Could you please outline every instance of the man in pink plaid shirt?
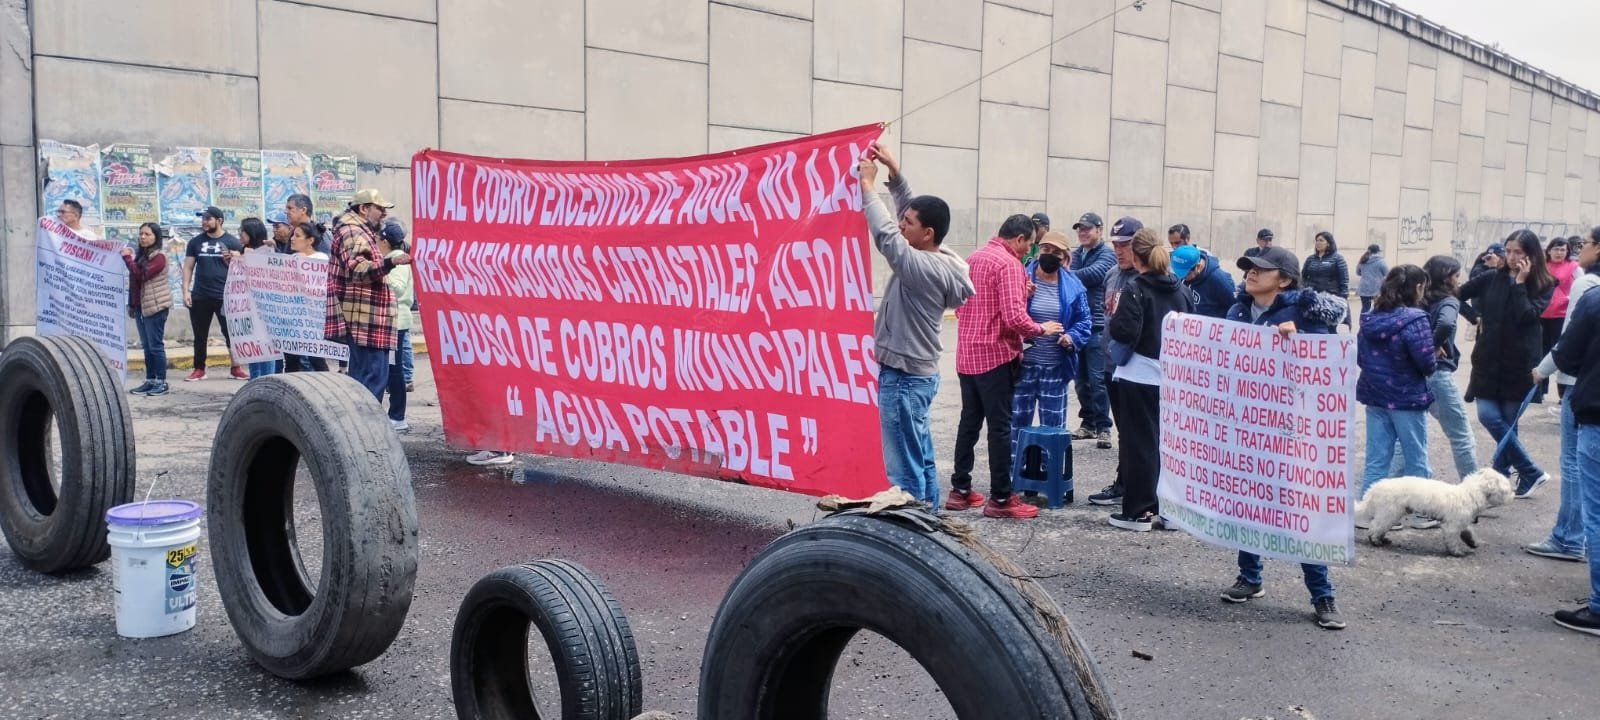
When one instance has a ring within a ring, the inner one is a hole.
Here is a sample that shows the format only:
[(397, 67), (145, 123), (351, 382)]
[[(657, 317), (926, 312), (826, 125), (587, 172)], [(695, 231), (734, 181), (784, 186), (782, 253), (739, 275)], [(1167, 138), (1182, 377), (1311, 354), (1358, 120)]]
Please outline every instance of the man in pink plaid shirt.
[[(952, 488), (945, 507), (956, 512), (983, 504), (983, 514), (988, 517), (1026, 519), (1037, 516), (1038, 508), (1012, 499), (1011, 466), (1011, 408), (1023, 340), (1042, 335), (1059, 335), (1064, 331), (1060, 322), (1035, 323), (1026, 311), (1028, 293), (1025, 273), (1019, 260), (1029, 249), (1035, 232), (1031, 218), (1021, 214), (1007, 218), (997, 236), (967, 258), (975, 294), (956, 312), (958, 323), (956, 365), (962, 396), (962, 408), (956, 444)], [(991, 496), (985, 504), (984, 496), (973, 490), (971, 473), (975, 463), (974, 451), (980, 426), (986, 423)]]

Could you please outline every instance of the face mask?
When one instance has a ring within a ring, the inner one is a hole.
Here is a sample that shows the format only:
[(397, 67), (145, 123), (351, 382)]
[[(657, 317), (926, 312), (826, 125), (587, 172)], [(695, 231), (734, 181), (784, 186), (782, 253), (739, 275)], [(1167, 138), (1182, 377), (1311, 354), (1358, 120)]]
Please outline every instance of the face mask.
[(1043, 254), (1038, 257), (1038, 265), (1040, 269), (1047, 273), (1055, 273), (1060, 269), (1062, 262), (1061, 258), (1054, 255)]

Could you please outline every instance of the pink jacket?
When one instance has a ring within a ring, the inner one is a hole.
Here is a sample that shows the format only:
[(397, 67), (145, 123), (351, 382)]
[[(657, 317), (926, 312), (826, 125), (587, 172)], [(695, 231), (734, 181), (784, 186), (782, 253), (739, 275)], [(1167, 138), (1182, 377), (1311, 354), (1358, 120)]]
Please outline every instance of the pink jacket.
[(1546, 319), (1560, 319), (1565, 317), (1568, 309), (1570, 292), (1576, 277), (1582, 273), (1577, 262), (1573, 260), (1567, 260), (1557, 263), (1550, 263), (1546, 266), (1557, 281), (1551, 301), (1540, 317)]

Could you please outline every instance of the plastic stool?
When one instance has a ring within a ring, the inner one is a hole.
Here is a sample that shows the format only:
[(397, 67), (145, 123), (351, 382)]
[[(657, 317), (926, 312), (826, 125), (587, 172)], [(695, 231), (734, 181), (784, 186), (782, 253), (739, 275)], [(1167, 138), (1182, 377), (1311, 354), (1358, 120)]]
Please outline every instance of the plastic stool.
[(1014, 492), (1038, 492), (1046, 495), (1049, 509), (1058, 509), (1073, 502), (1073, 486), (1072, 453), (1070, 435), (1062, 428), (1031, 426), (1017, 430), (1016, 450), (1012, 459), (1012, 480)]

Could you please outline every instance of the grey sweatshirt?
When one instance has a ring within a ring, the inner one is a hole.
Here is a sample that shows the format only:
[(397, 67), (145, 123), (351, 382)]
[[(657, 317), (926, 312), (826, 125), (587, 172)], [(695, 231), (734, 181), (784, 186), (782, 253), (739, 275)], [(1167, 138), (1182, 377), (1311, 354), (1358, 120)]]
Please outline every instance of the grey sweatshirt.
[(876, 316), (874, 332), (875, 354), (878, 364), (913, 375), (928, 376), (937, 374), (941, 354), (940, 325), (946, 310), (960, 307), (973, 293), (966, 262), (950, 250), (942, 247), (935, 253), (913, 249), (899, 232), (897, 219), (913, 197), (904, 176), (886, 181), (897, 207), (893, 216), (875, 193), (863, 192), (863, 210), (876, 247), (892, 271)]

